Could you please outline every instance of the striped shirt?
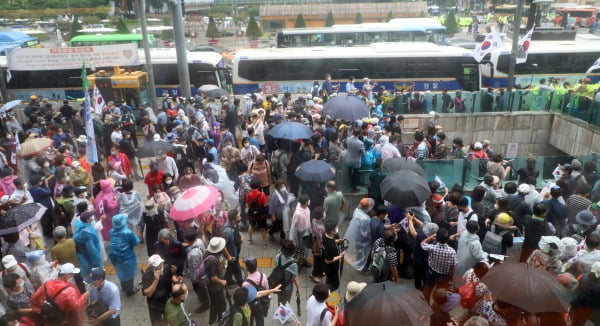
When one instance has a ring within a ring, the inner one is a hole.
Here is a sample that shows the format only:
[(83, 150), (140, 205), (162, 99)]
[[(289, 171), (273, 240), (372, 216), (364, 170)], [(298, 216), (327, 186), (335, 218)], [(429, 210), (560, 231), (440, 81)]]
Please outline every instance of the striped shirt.
[(385, 242), (383, 238), (378, 238), (374, 243), (374, 248), (384, 247), (385, 249), (388, 266), (393, 267), (398, 266), (397, 252), (394, 246), (388, 245)]

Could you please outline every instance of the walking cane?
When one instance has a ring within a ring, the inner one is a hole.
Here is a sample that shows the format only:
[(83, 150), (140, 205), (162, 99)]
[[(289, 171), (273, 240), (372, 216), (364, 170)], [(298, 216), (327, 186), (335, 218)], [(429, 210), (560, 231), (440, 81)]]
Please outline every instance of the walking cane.
[(296, 297), (297, 309), (297, 313), (300, 318), (301, 315), (301, 302), (299, 294), (298, 293)]
[(231, 296), (228, 290), (228, 287), (226, 286), (224, 286), (225, 291), (226, 295), (226, 298), (230, 308), (231, 306), (232, 308), (232, 303)]

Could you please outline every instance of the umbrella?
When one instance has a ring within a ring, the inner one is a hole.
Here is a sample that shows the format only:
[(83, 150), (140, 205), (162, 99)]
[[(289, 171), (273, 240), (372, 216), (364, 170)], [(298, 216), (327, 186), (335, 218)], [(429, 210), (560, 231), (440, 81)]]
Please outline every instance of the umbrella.
[(312, 129), (305, 125), (301, 123), (297, 122), (283, 122), (278, 124), (269, 131), (269, 135), (275, 138), (294, 140), (299, 139), (309, 139), (313, 134)]
[(380, 189), (383, 199), (388, 201), (402, 208), (420, 206), (431, 194), (428, 184), (424, 178), (413, 171), (405, 170), (400, 170), (392, 173), (385, 178), (380, 185)]
[(205, 92), (209, 97), (218, 98), (229, 94), (227, 91), (221, 88), (216, 89), (210, 90)]
[(189, 219), (194, 218), (207, 211), (215, 204), (218, 196), (218, 192), (217, 188), (210, 186), (197, 186), (187, 190), (180, 195), (170, 208), (170, 214), (172, 219), (180, 221), (184, 221)]
[(3, 113), (13, 108), (22, 103), (22, 101), (20, 100), (15, 100), (8, 102), (1, 107), (0, 109), (0, 113)]
[(409, 286), (397, 284), (393, 282), (388, 281), (381, 283), (370, 283), (355, 297), (345, 305), (346, 317), (345, 325), (353, 326), (376, 325), (423, 325), (427, 319), (432, 313), (431, 307), (426, 302), (421, 292)]
[(296, 169), (295, 175), (303, 181), (311, 182), (321, 182), (329, 180), (335, 178), (335, 168), (328, 163), (322, 160), (311, 160), (303, 163)]
[(197, 91), (203, 92), (207, 92), (212, 90), (219, 89), (219, 86), (211, 84), (205, 84), (207, 85), (203, 85), (197, 89), (199, 90)]
[(171, 143), (161, 140), (156, 141), (145, 142), (143, 146), (137, 151), (136, 156), (139, 158), (155, 157), (158, 156), (159, 152), (166, 152), (170, 151), (175, 147)]
[(27, 157), (36, 155), (44, 151), (48, 148), (52, 146), (55, 142), (51, 139), (46, 137), (39, 138), (30, 138), (21, 144), (21, 149), (18, 154), (19, 157)]
[(405, 158), (390, 158), (383, 161), (381, 168), (383, 172), (391, 173), (395, 171), (404, 170), (408, 170), (412, 171), (425, 178), (427, 175), (425, 171), (416, 161)]
[(356, 97), (343, 94), (332, 98), (324, 104), (324, 113), (334, 119), (340, 119), (346, 121), (354, 121), (369, 117), (369, 110), (365, 103)]
[(16, 206), (6, 212), (4, 216), (0, 220), (0, 236), (19, 232), (40, 220), (46, 211), (46, 207), (38, 203), (31, 203), (22, 205)]
[(506, 263), (493, 267), (481, 280), (490, 290), (494, 299), (508, 303), (526, 311), (530, 313), (551, 312), (564, 312), (568, 311), (572, 297), (569, 291), (555, 280), (552, 274), (542, 269), (529, 266), (524, 263)]

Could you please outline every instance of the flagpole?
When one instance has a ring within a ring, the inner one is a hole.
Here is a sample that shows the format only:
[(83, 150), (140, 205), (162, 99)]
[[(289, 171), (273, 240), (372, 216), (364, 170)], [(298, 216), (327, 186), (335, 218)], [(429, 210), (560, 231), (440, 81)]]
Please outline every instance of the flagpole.
[(521, 21), (522, 13), (523, 0), (518, 0), (515, 16), (513, 24), (512, 43), (512, 47), (510, 55), (509, 67), (508, 76), (507, 91), (509, 94), (509, 103), (510, 111), (512, 112), (513, 103), (514, 97), (513, 91), (514, 83), (514, 79), (516, 60), (517, 55)]

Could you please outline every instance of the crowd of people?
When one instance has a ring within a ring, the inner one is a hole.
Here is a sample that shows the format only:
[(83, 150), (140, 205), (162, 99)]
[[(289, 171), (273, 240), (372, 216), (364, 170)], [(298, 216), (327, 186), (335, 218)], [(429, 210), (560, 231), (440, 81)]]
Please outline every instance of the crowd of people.
[[(185, 304), (190, 286), (200, 303), (193, 313), (208, 313), (211, 326), (229, 319), (232, 325), (264, 325), (272, 294), (277, 294), (277, 303), (286, 304), (301, 296), (301, 270), (316, 284), (306, 303), (307, 325), (344, 325), (344, 310), (326, 303), (329, 294), (345, 287), (348, 302), (367, 285), (363, 283), (340, 284), (340, 271), (346, 262), (359, 271), (372, 274), (373, 282), (414, 280), (414, 286), (432, 306), (431, 325), (465, 324), (518, 325), (523, 315), (532, 320), (547, 320), (544, 314), (532, 315), (505, 302), (493, 302), (493, 294), (480, 279), (506, 255), (551, 273), (575, 295), (569, 315), (551, 316), (555, 325), (582, 325), (586, 320), (597, 321), (600, 278), (600, 233), (595, 229), (598, 224), (600, 180), (594, 161), (565, 164), (555, 186), (541, 194), (536, 189), (537, 172), (535, 157), (528, 158), (526, 167), (513, 172), (518, 180), (510, 180), (511, 168), (485, 139), (466, 145), (460, 137), (447, 144), (440, 114), (433, 112), (425, 128), (415, 130), (413, 144), (403, 144), (401, 123), (404, 117), (390, 112), (385, 92), (375, 92), (368, 87), (363, 97), (373, 115), (357, 121), (338, 121), (323, 114), (323, 104), (331, 94), (322, 91), (292, 101), (291, 94), (247, 94), (244, 99), (184, 98), (163, 97), (157, 115), (148, 106), (134, 110), (124, 102), (109, 102), (95, 122), (99, 162), (89, 162), (86, 154), (88, 142), (80, 109), (66, 102), (58, 109), (33, 97), (24, 110), (27, 121), (17, 121), (13, 111), (6, 112), (0, 156), (0, 217), (24, 204), (39, 203), (47, 209), (39, 222), (3, 237), (1, 291), (3, 314), (0, 324), (47, 325), (81, 325), (86, 318), (93, 325), (120, 325), (121, 291), (127, 298), (139, 292), (145, 296), (152, 325), (193, 325)], [(402, 157), (417, 161), (431, 159), (479, 159), (485, 162), (483, 182), (468, 194), (459, 184), (447, 189), (435, 181), (429, 183), (431, 195), (420, 207), (399, 207), (383, 199), (379, 186), (387, 174), (379, 168), (385, 161)], [(356, 196), (360, 196), (360, 171), (372, 171), (367, 194), (354, 209), (335, 181), (305, 182), (294, 174), (301, 163), (320, 159), (347, 173), (337, 179), (347, 180)], [(183, 192), (200, 184), (218, 188), (219, 195), (211, 210), (183, 221), (173, 221), (169, 209)], [(256, 257), (241, 257), (241, 246), (273, 247), (279, 248), (271, 274), (260, 273)], [(276, 139), (268, 131), (287, 120), (310, 126), (313, 136), (303, 140)], [(26, 157), (17, 156), (18, 147), (42, 136), (52, 139), (52, 146)], [(139, 153), (149, 144), (161, 141), (172, 145), (153, 154), (145, 174)], [(476, 303), (461, 310), (457, 285), (472, 283)], [(135, 248), (145, 242), (148, 266), (142, 273), (139, 287), (138, 264), (146, 259), (137, 255)], [(107, 264), (113, 265), (121, 287), (105, 278)], [(458, 106), (456, 99), (443, 92), (444, 106)], [(346, 233), (339, 232), (346, 218), (344, 211), (352, 212)], [(135, 190), (134, 181), (143, 182), (145, 190)], [(248, 275), (243, 278), (241, 261)], [(228, 291), (233, 287), (232, 303)]]

